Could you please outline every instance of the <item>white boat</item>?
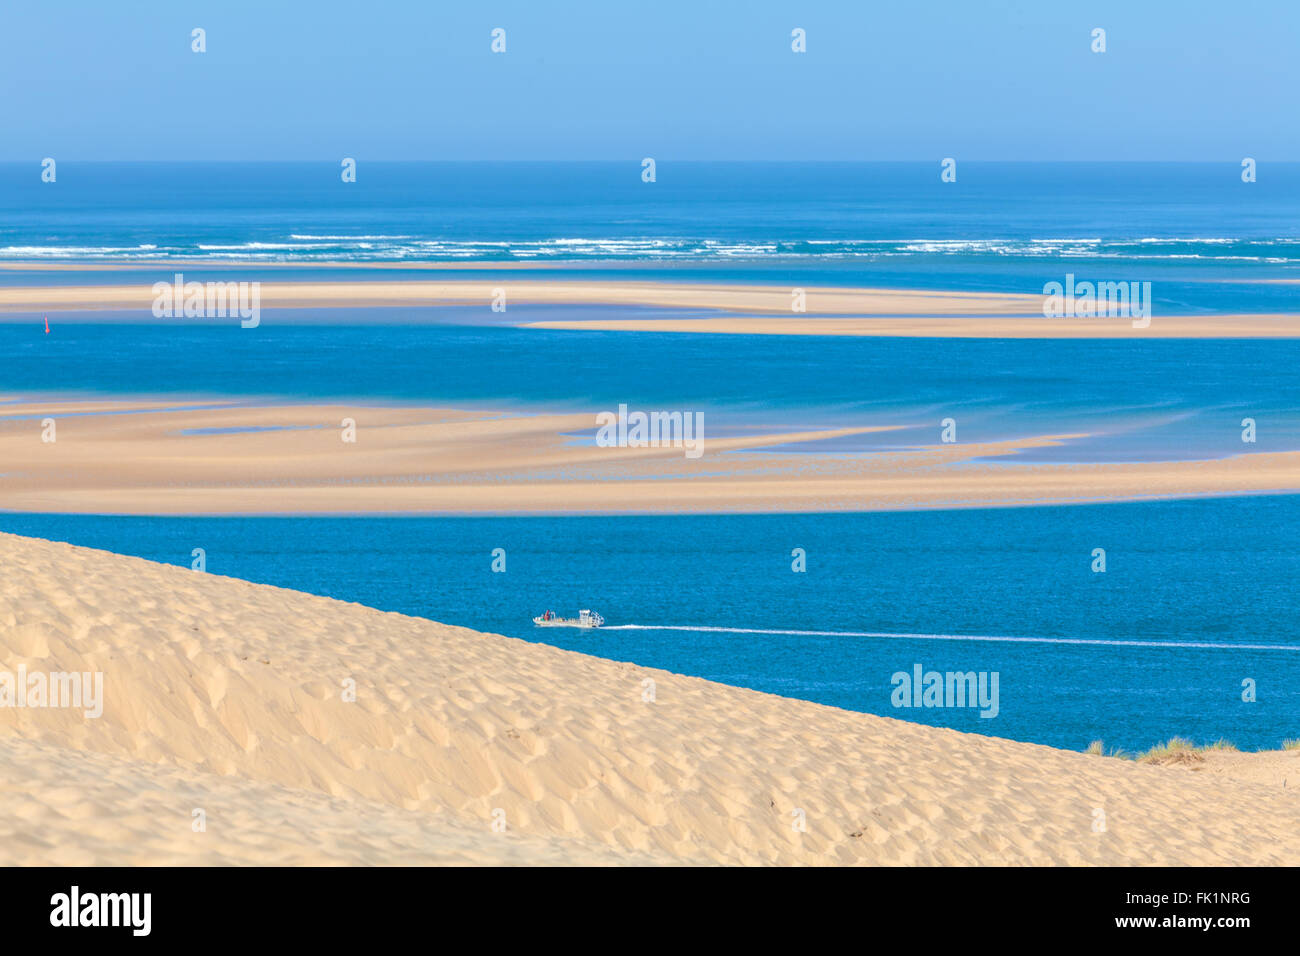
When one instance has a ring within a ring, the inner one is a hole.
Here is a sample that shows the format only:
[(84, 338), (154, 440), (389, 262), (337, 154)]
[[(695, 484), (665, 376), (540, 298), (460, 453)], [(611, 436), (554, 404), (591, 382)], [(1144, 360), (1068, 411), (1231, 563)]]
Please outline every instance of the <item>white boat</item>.
[(597, 628), (604, 624), (604, 618), (599, 614), (587, 609), (581, 609), (577, 618), (565, 618), (557, 616), (549, 611), (532, 619), (534, 624), (541, 627), (560, 627)]

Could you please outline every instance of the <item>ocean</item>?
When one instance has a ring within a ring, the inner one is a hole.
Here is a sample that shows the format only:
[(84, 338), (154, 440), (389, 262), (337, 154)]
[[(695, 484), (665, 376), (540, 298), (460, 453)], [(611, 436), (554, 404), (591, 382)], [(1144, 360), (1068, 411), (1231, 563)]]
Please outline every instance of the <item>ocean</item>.
[[(258, 270), (265, 263), (374, 262), (527, 263), (564, 269), (570, 277), (661, 274), (665, 278), (761, 281), (1042, 293), (1043, 285), (1073, 271), (1079, 278), (1152, 282), (1155, 308), (1163, 312), (1272, 312), (1295, 308), (1296, 290), (1270, 280), (1300, 277), (1300, 163), (1261, 163), (1256, 183), (1243, 183), (1238, 163), (959, 163), (957, 183), (942, 183), (938, 158), (932, 163), (710, 163), (657, 161), (655, 183), (642, 182), (638, 156), (625, 162), (395, 163), (360, 161), (356, 183), (342, 183), (338, 161), (267, 163), (59, 163), (56, 183), (41, 182), (39, 164), (0, 163), (0, 260), (35, 263), (166, 258), (247, 263), (247, 280), (286, 275)], [(49, 283), (49, 273), (9, 273), (0, 282)], [(104, 281), (103, 273), (60, 275), (60, 281)]]
[[(1184, 501), (882, 514), (615, 517), (161, 518), (0, 514), (0, 529), (189, 565), (192, 548), (205, 548), (209, 570), (846, 708), (1080, 750), (1095, 738), (1132, 751), (1177, 734), (1262, 749), (1300, 735), (1300, 665), (1295, 496), (1261, 496)], [(1085, 279), (1152, 281), (1156, 313), (1294, 311), (1300, 265), (1300, 164), (1261, 165), (1258, 183), (1242, 184), (1236, 164), (967, 164), (945, 185), (935, 164), (658, 164), (656, 183), (641, 182), (639, 158), (626, 163), (360, 164), (357, 184), (342, 184), (336, 164), (59, 164), (57, 183), (43, 184), (33, 164), (0, 166), (0, 285), (170, 280), (143, 259), (180, 258), (188, 278), (205, 279), (205, 263), (239, 261), (221, 280), (422, 276), (415, 262), (540, 264), (543, 274), (1033, 292), (1071, 272)], [(655, 408), (703, 411), (710, 436), (775, 425), (810, 428), (892, 424), (900, 429), (803, 447), (832, 455), (935, 444), (942, 418), (954, 417), (963, 443), (1087, 431), (1091, 437), (1019, 454), (1020, 463), (1182, 460), (1300, 449), (1300, 343), (1293, 341), (891, 339), (520, 330), (510, 323), (611, 310), (512, 306), (506, 323), (483, 308), (266, 311), (258, 331), (127, 314), (122, 325), (55, 313), (50, 336), (26, 315), (0, 321), (0, 402), (45, 395), (158, 396), (175, 405), (216, 400), (410, 402), (522, 412)], [(892, 677), (924, 670), (999, 674), (997, 716), (969, 708), (894, 707)], [(547, 608), (570, 615), (583, 606), (602, 612), (607, 629), (536, 632), (529, 619)], [(124, 277), (76, 265), (142, 260)], [(1257, 443), (1241, 443), (1245, 417), (1257, 421)], [(1107, 572), (1091, 571), (1093, 549), (1107, 550)], [(507, 551), (507, 572), (490, 571), (496, 547)], [(365, 271), (376, 260), (409, 267)], [(808, 570), (791, 570), (800, 547)]]
[[(1244, 749), (1274, 748), (1300, 733), (1300, 626), (1294, 585), (1300, 570), (1300, 498), (1276, 496), (1038, 508), (866, 514), (573, 517), (357, 517), (153, 518), (0, 514), (0, 530), (131, 554), (189, 568), (194, 548), (205, 549), (207, 573), (239, 577), (843, 708), (1079, 750), (1095, 739), (1132, 752), (1179, 734), (1203, 743), (1225, 737)], [(998, 674), (998, 713), (984, 718), (976, 707), (895, 707), (893, 676), (923, 671)], [(548, 609), (570, 616), (582, 607), (603, 613), (607, 626), (595, 631), (534, 628), (530, 619)], [(1106, 549), (1106, 572), (1093, 572), (1093, 548)], [(505, 549), (505, 572), (491, 571), (496, 548)], [(806, 571), (794, 572), (794, 549), (804, 549)], [(1244, 702), (1245, 681), (1254, 681), (1255, 701)]]
[[(214, 325), (167, 319), (146, 324), (87, 324), (55, 317), (48, 337), (39, 323), (0, 325), (0, 398), (43, 393), (168, 396), (177, 403), (233, 398), (413, 402), (516, 411), (580, 412), (593, 415), (619, 407), (699, 411), (712, 438), (768, 426), (791, 429), (891, 425), (897, 429), (798, 447), (820, 451), (889, 450), (939, 442), (941, 420), (953, 417), (961, 443), (1084, 433), (1094, 436), (1019, 453), (1017, 461), (1085, 462), (1201, 459), (1253, 451), (1300, 450), (1300, 343), (1293, 340), (1025, 340), (846, 338), (539, 330), (477, 324), (488, 308), (470, 310), (340, 310), (329, 325), (299, 325), (268, 310), (256, 332), (241, 329), (237, 321)], [(511, 307), (511, 321), (555, 316), (559, 308)], [(1242, 422), (1256, 420), (1256, 442), (1242, 443)], [(401, 312), (408, 321), (396, 326), (374, 322)]]

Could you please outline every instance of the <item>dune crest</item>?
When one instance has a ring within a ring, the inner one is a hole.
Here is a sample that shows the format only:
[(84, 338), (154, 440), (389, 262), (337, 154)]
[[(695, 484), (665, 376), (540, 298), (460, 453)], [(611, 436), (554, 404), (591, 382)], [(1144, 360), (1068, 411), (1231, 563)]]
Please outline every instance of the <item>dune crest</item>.
[[(63, 544), (0, 534), (0, 642), (6, 670), (104, 673), (103, 715), (90, 720), (77, 708), (0, 708), (0, 827), (0, 862), (121, 864), (167, 862), (513, 863), (948, 864), (1294, 864), (1300, 861), (1300, 803), (1293, 789), (1176, 767), (1152, 767), (834, 709), (281, 589)], [(195, 807), (205, 809), (206, 831), (191, 829)], [(1098, 808), (1105, 813), (1106, 832), (1093, 832)]]

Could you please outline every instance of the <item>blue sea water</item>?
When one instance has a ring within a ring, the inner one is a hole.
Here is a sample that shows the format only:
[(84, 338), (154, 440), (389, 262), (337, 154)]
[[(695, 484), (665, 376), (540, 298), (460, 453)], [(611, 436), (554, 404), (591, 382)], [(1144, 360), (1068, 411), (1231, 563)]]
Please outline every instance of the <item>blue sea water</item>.
[[(1271, 748), (1300, 733), (1300, 621), (1295, 614), (1300, 498), (1284, 496), (1172, 502), (916, 513), (721, 516), (357, 518), (139, 518), (0, 514), (0, 530), (62, 540), (189, 567), (192, 548), (205, 548), (208, 573), (236, 576), (830, 705), (1079, 750), (1100, 738), (1110, 747), (1145, 748), (1175, 734), (1204, 742), (1226, 737), (1244, 749)], [(973, 708), (902, 708), (892, 705), (893, 674), (923, 670), (998, 672), (998, 714), (984, 719)], [(569, 614), (584, 606), (604, 613), (608, 627), (594, 632), (534, 628), (529, 619), (547, 609)], [(943, 636), (1041, 638), (1047, 642), (951, 640)], [(1106, 573), (1092, 572), (1092, 550), (1106, 548)], [(506, 549), (506, 572), (491, 571), (494, 548)], [(807, 572), (792, 571), (793, 549), (805, 549)], [(1241, 700), (1246, 680), (1256, 681), (1257, 701)], [(848, 636), (853, 632), (929, 635), (924, 637)], [(830, 634), (764, 634), (747, 630), (810, 631)], [(653, 630), (625, 625), (670, 625), (683, 630)]]
[[(188, 565), (191, 548), (206, 548), (210, 570), (536, 640), (531, 615), (594, 606), (616, 627), (591, 634), (548, 630), (544, 639), (571, 648), (863, 711), (1068, 747), (1146, 747), (1173, 734), (1267, 748), (1300, 731), (1300, 636), (1295, 596), (1297, 497), (1252, 498), (901, 514), (536, 518), (137, 518), (0, 514), (0, 528)], [(333, 164), (83, 164), (64, 162), (56, 184), (42, 184), (31, 165), (0, 165), (0, 261), (0, 284), (169, 280), (147, 264), (124, 276), (74, 266), (162, 258), (184, 259), (187, 279), (233, 278), (210, 263), (236, 260), (239, 279), (430, 276), (412, 262), (537, 263), (558, 274), (1041, 292), (1044, 282), (1065, 276), (1152, 281), (1157, 312), (1295, 311), (1300, 263), (1300, 164), (1261, 165), (1259, 183), (1242, 184), (1236, 164), (961, 164), (958, 184), (940, 184), (937, 164), (659, 164), (657, 183), (641, 183), (639, 164), (361, 164), (358, 183), (343, 185)], [(0, 323), (0, 400), (54, 394), (166, 396), (177, 403), (274, 399), (437, 403), (519, 413), (640, 408), (704, 411), (709, 436), (768, 426), (898, 425), (899, 429), (812, 447), (830, 454), (934, 444), (942, 418), (955, 417), (961, 442), (1086, 432), (1093, 436), (1022, 454), (1018, 461), (1174, 460), (1300, 449), (1300, 344), (1293, 341), (1029, 341), (672, 335), (522, 329), (491, 320), (485, 308), (267, 311), (258, 330), (185, 321), (100, 325), (70, 314)], [(893, 708), (890, 677), (919, 664), (926, 670), (998, 671), (1000, 714), (983, 720), (973, 710)], [(510, 323), (592, 312), (588, 309), (511, 307)], [(508, 550), (508, 573), (489, 572), (494, 547)], [(808, 572), (791, 572), (791, 550), (807, 549)], [(1108, 550), (1107, 573), (1090, 572), (1095, 547)], [(1258, 443), (1242, 445), (1244, 417), (1256, 419)], [(1258, 702), (1240, 700), (1245, 679), (1258, 681)], [(1031, 638), (1035, 641), (949, 640), (951, 636)], [(408, 267), (364, 272), (374, 260)]]
[[(1300, 643), (1296, 599), (1298, 497), (1253, 498), (901, 514), (439, 518), (146, 518), (1, 514), (0, 528), (186, 565), (195, 546), (207, 549), (209, 570), (534, 640), (533, 614), (595, 606), (615, 628), (592, 634), (549, 630), (539, 637), (561, 646), (852, 709), (1078, 749), (1099, 738), (1111, 746), (1140, 749), (1176, 733), (1207, 741), (1224, 735), (1244, 748), (1275, 747), (1300, 724)], [(1096, 437), (1023, 456), (1081, 461), (1222, 456), (1242, 451), (1240, 418), (1249, 412), (1259, 424), (1259, 451), (1300, 447), (1300, 385), (1293, 373), (1300, 345), (1287, 341), (1068, 341), (900, 340), (541, 331), (489, 325), (280, 324), (270, 315), (254, 336), (233, 325), (57, 325), (49, 337), (36, 327), (0, 325), (0, 389), (6, 395), (155, 394), (182, 404), (274, 397), (317, 400), (400, 401), (529, 410), (591, 410), (618, 406), (705, 408), (709, 428), (899, 423), (908, 427), (818, 449), (838, 453), (934, 442), (941, 417), (954, 415), (963, 441), (1093, 429)], [(998, 672), (999, 716), (981, 719), (974, 710), (893, 708), (891, 676), (922, 669)], [(490, 573), (490, 554), (498, 546), (508, 551), (507, 574)], [(791, 572), (792, 549), (807, 550), (808, 572)], [(1049, 639), (1045, 642), (947, 640), (945, 636)], [(1096, 547), (1107, 550), (1107, 573), (1090, 571)], [(1258, 702), (1240, 700), (1246, 679), (1258, 681)], [(622, 625), (667, 625), (685, 630), (623, 629)]]
[[(284, 277), (283, 271), (257, 271), (268, 263), (370, 262), (529, 263), (565, 268), (570, 275), (660, 274), (664, 277), (1039, 292), (1071, 271), (1081, 278), (1152, 282), (1155, 307), (1164, 313), (1294, 310), (1297, 288), (1268, 281), (1300, 276), (1300, 163), (1263, 163), (1255, 183), (1243, 183), (1237, 163), (961, 163), (956, 183), (941, 183), (936, 163), (658, 163), (655, 183), (642, 183), (640, 159), (623, 163), (360, 163), (357, 183), (342, 183), (338, 163), (60, 163), (56, 183), (42, 183), (36, 164), (0, 164), (0, 260), (37, 263), (171, 258), (244, 262), (246, 279)], [(6, 272), (0, 282), (48, 283), (49, 273)], [(67, 273), (59, 281), (105, 281), (104, 273)]]
[[(281, 322), (270, 312), (254, 333), (237, 326), (173, 322), (131, 325), (57, 324), (48, 336), (41, 325), (0, 325), (0, 391), (8, 395), (70, 392), (173, 396), (176, 401), (201, 401), (212, 397), (414, 402), (536, 411), (598, 412), (619, 407), (702, 411), (708, 438), (759, 426), (822, 428), (891, 425), (899, 428), (802, 448), (827, 452), (895, 448), (937, 443), (942, 419), (955, 418), (960, 442), (1088, 433), (1094, 436), (1021, 453), (1017, 461), (1180, 460), (1300, 448), (1300, 342), (1281, 341), (1151, 340), (975, 340), (840, 338), (535, 330), (483, 325), (300, 325)], [(1256, 420), (1257, 442), (1243, 445), (1241, 421)]]

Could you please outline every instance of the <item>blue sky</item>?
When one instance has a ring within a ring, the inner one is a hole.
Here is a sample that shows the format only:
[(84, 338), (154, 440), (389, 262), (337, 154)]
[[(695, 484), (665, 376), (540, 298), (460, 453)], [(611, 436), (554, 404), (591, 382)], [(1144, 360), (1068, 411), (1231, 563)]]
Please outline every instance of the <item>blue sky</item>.
[[(958, 159), (1300, 160), (1300, 3), (1295, 0), (1159, 0), (1077, 3), (1066, 0), (886, 2), (719, 2), (715, 0), (628, 2), (373, 0), (361, 3), (144, 0), (13, 3), (0, 6), (0, 159), (320, 159), (640, 159)], [(206, 29), (208, 53), (190, 52), (191, 28)], [(790, 30), (806, 29), (808, 53), (791, 53)], [(507, 53), (490, 53), (490, 30), (506, 29)], [(1092, 28), (1107, 29), (1107, 53), (1090, 52)]]

